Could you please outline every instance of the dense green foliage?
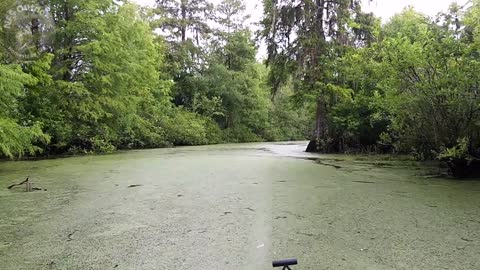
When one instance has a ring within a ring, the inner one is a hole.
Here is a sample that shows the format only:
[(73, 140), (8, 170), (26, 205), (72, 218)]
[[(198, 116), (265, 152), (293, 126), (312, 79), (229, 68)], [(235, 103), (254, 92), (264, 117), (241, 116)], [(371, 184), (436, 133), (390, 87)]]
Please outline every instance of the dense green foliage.
[[(141, 9), (127, 1), (97, 0), (51, 0), (43, 1), (29, 0), (19, 1), (7, 0), (0, 5), (0, 14), (3, 19), (0, 40), (0, 157), (16, 158), (24, 155), (103, 152), (121, 149), (252, 141), (302, 139), (306, 138), (309, 124), (307, 114), (299, 115), (294, 107), (288, 104), (288, 93), (281, 101), (272, 102), (265, 78), (267, 74), (265, 67), (256, 61), (257, 50), (248, 28), (244, 27), (244, 3), (236, 0), (227, 0), (216, 6), (204, 1), (159, 1), (155, 9)], [(41, 7), (37, 10), (19, 13), (17, 7), (23, 4)], [(15, 47), (22, 47), (24, 40), (30, 40), (27, 53)]]
[(396, 15), (383, 25), (373, 14), (361, 12), (361, 1), (341, 0), (263, 1), (264, 13), (257, 36), (267, 44), (266, 66), (257, 60), (257, 45), (246, 23), (245, 4), (242, 0), (226, 0), (216, 5), (206, 0), (158, 0), (155, 8), (141, 8), (127, 1), (99, 0), (26, 0), (20, 3), (37, 5), (46, 14), (42, 20), (37, 17), (10, 16), (19, 4), (14, 0), (0, 3), (0, 14), (4, 19), (0, 34), (0, 156), (13, 158), (25, 155), (89, 152), (107, 152), (118, 149), (275, 140), (312, 139), (309, 150), (328, 152), (351, 152), (366, 151), (406, 153), (421, 159), (438, 159), (446, 161), (457, 176), (480, 161), (480, 20), (480, 1), (474, 1), (463, 7), (453, 4), (449, 10), (431, 19), (409, 8)]
[[(288, 78), (295, 82), (295, 99), (317, 105), (317, 124), (311, 143), (315, 151), (371, 151), (404, 153), (411, 154), (420, 159), (436, 158), (447, 161), (454, 174), (461, 176), (466, 168), (477, 166), (480, 156), (480, 95), (478, 70), (480, 62), (480, 1), (475, 1), (464, 7), (453, 4), (448, 11), (432, 19), (408, 8), (383, 25), (370, 14), (364, 14), (356, 4), (349, 1), (303, 1), (291, 5), (284, 1), (266, 1), (262, 35), (269, 46), (270, 79), (274, 90)], [(301, 28), (297, 24), (306, 25), (313, 22), (312, 26)], [(313, 9), (330, 11), (317, 13), (312, 12)], [(315, 21), (329, 25), (315, 25)], [(310, 75), (309, 70), (316, 74)]]

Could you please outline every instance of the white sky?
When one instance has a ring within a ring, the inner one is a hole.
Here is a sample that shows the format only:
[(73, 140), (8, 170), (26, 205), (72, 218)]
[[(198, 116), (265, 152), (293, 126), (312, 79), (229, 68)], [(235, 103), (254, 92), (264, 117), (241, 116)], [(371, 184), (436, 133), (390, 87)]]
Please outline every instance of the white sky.
[(405, 7), (409, 6), (413, 6), (416, 11), (423, 13), (430, 16), (433, 16), (442, 11), (447, 11), (450, 4), (456, 2), (462, 6), (470, 0), (374, 0), (369, 3), (365, 0), (364, 0), (363, 9), (365, 11), (373, 12), (376, 15), (382, 18), (382, 22), (385, 22), (391, 17), (397, 13), (401, 12)]

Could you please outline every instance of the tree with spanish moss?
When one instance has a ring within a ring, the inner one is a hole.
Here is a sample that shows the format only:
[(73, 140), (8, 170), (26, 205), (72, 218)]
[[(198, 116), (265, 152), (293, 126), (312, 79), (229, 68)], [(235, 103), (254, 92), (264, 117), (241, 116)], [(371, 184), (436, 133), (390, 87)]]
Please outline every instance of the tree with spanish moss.
[(349, 98), (349, 89), (343, 87), (337, 68), (337, 61), (349, 47), (361, 46), (372, 41), (371, 25), (375, 23), (374, 15), (362, 13), (361, 8), (361, 1), (341, 0), (336, 1), (318, 0), (291, 1), (286, 0), (264, 0), (264, 16), (261, 22), (262, 28), (260, 35), (267, 42), (268, 56), (267, 63), (270, 68), (269, 80), (274, 95), (289, 79), (293, 80), (297, 100), (311, 102), (316, 104), (316, 121), (312, 139), (306, 151), (313, 151), (332, 152), (338, 148), (338, 141), (335, 140), (329, 127), (328, 116), (331, 107), (341, 98)]

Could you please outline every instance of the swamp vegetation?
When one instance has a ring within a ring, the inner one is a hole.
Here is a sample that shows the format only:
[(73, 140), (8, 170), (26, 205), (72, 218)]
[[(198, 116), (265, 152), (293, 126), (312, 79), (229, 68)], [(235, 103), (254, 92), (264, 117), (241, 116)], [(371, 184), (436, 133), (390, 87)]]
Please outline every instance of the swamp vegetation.
[(302, 269), (480, 269), (480, 181), (462, 181), (445, 175), (446, 168), (455, 177), (476, 176), (480, 167), (480, 0), (469, 1), (465, 6), (455, 5), (431, 18), (408, 8), (385, 22), (361, 9), (361, 0), (263, 0), (263, 17), (253, 25), (242, 0), (157, 0), (154, 7), (144, 7), (127, 0), (0, 0), (0, 125), (0, 260), (2, 269), (269, 269), (273, 259), (297, 256)]
[[(263, 0), (263, 19), (251, 30), (243, 0), (225, 0), (215, 5), (205, 0), (158, 0), (154, 8), (140, 7), (126, 0), (23, 0), (5, 0), (0, 3), (0, 17), (4, 19), (0, 31), (0, 157), (14, 159), (25, 157), (113, 151), (117, 149), (131, 149), (240, 142), (312, 139), (307, 150), (328, 153), (374, 152), (411, 155), (420, 160), (441, 160), (446, 162), (455, 176), (467, 176), (478, 172), (480, 160), (480, 1), (474, 0), (463, 6), (455, 5), (434, 17), (428, 17), (409, 8), (383, 23), (371, 13), (362, 12), (360, 0), (312, 1)], [(257, 52), (263, 43), (267, 49), (265, 56)], [(32, 9), (18, 9), (19, 3)]]
[[(299, 262), (298, 269), (336, 269), (340, 270), (363, 269), (423, 269), (427, 270), (448, 269), (468, 270), (480, 268), (480, 182), (430, 176), (437, 168), (413, 161), (387, 160), (370, 156), (304, 153), (307, 142), (293, 143), (259, 143), (198, 146), (142, 150), (120, 151), (106, 155), (91, 155), (47, 160), (7, 162), (0, 163), (0, 187), (0, 259), (3, 269), (212, 269), (270, 269), (273, 259), (296, 257)], [(48, 190), (27, 193), (21, 188), (5, 189), (9, 184), (22, 182), (28, 173), (34, 186)]]

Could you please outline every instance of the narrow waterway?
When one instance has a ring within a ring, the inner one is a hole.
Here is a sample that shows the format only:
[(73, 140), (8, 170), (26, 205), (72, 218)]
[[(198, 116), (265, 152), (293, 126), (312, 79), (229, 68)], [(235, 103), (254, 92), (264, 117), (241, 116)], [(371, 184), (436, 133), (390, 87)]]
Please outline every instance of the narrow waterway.
[[(298, 269), (480, 269), (480, 181), (464, 181), (426, 177), (423, 169), (410, 162), (373, 162), (365, 158), (308, 154), (303, 152), (306, 143), (263, 143), (188, 147), (122, 152), (110, 155), (77, 157), (51, 160), (0, 163), (0, 269), (270, 269), (273, 259), (296, 257), (299, 261)], [(23, 180), (28, 176), (37, 187), (45, 190), (26, 193), (23, 188), (6, 189), (10, 185)]]

